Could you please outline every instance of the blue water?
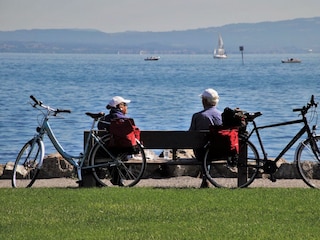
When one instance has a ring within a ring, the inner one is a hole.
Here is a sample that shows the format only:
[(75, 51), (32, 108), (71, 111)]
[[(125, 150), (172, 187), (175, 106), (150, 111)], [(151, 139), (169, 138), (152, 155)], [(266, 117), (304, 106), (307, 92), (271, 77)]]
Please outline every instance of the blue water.
[[(29, 105), (29, 96), (34, 95), (45, 104), (55, 108), (72, 109), (72, 114), (59, 115), (63, 117), (51, 119), (51, 125), (64, 148), (72, 154), (79, 154), (83, 148), (83, 131), (91, 127), (91, 120), (84, 113), (88, 111), (95, 112), (106, 111), (105, 106), (111, 97), (118, 94), (133, 101), (129, 106), (129, 116), (133, 117), (141, 130), (188, 130), (192, 113), (202, 109), (199, 95), (205, 88), (212, 87), (220, 93), (220, 102), (218, 107), (222, 110), (226, 107), (239, 107), (248, 111), (260, 111), (264, 114), (257, 121), (259, 125), (295, 119), (299, 116), (291, 110), (306, 105), (312, 93), (320, 102), (320, 54), (294, 55), (302, 60), (302, 64), (281, 64), (280, 60), (291, 56), (274, 54), (270, 55), (244, 55), (244, 64), (242, 64), (241, 55), (230, 55), (228, 60), (214, 60), (211, 55), (162, 55), (160, 61), (143, 61), (144, 56), (136, 55), (92, 55), (70, 54), (11, 54), (1, 53), (0, 58), (0, 159), (0, 163), (14, 161), (17, 154), (24, 143), (34, 135), (40, 113)], [(299, 125), (273, 129), (262, 130), (262, 137), (269, 156), (273, 157), (298, 130)], [(45, 140), (47, 153), (55, 152), (48, 140)], [(284, 157), (289, 161), (293, 160), (293, 149)]]

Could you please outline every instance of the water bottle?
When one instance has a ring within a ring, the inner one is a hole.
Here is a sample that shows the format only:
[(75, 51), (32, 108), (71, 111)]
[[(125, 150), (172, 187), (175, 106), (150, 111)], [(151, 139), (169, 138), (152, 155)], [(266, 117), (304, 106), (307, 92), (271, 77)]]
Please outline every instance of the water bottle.
[(169, 155), (170, 151), (169, 149), (164, 149), (163, 153), (164, 159), (169, 159)]

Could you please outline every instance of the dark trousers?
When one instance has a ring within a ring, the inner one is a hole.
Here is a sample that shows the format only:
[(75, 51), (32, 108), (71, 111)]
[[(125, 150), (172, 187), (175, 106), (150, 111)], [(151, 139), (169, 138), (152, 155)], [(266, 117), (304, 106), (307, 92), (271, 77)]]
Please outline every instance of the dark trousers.
[[(199, 162), (203, 163), (206, 151), (206, 149), (202, 148), (198, 148), (200, 149), (195, 149), (193, 150), (196, 158)], [(205, 182), (206, 178), (205, 171), (203, 164), (201, 164), (201, 172), (202, 178)]]

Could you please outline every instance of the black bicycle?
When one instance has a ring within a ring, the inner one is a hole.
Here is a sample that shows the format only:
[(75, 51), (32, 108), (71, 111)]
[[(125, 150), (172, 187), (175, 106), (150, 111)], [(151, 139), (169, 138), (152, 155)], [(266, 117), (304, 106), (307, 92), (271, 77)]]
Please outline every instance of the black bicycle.
[[(309, 122), (313, 121), (317, 122), (317, 114), (316, 109), (318, 104), (314, 101), (314, 96), (312, 95), (309, 103), (301, 108), (293, 109), (294, 112), (299, 112), (300, 119), (262, 126), (257, 126), (255, 119), (263, 114), (259, 112), (253, 113), (245, 113), (247, 124), (252, 123), (254, 128), (248, 132), (240, 133), (239, 135), (240, 155), (237, 157), (212, 158), (212, 148), (208, 147), (204, 160), (204, 165), (205, 173), (209, 181), (216, 187), (239, 188), (247, 187), (252, 183), (259, 173), (264, 174), (269, 174), (271, 181), (276, 181), (274, 174), (278, 169), (277, 163), (282, 157), (304, 134), (306, 138), (300, 142), (296, 149), (294, 161), (303, 180), (306, 184), (313, 188), (320, 188), (320, 135), (316, 134), (317, 125), (309, 126)], [(302, 124), (303, 126), (278, 155), (274, 160), (268, 159), (259, 131), (261, 129), (297, 124)], [(263, 158), (260, 158), (256, 146), (249, 140), (255, 133), (263, 156)], [(309, 118), (307, 120), (307, 113)]]

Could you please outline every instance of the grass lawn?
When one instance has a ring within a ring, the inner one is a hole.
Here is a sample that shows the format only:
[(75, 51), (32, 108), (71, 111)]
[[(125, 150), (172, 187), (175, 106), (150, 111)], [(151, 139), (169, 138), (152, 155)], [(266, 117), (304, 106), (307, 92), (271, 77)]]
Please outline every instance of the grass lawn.
[(261, 188), (232, 190), (226, 189), (200, 189), (186, 188), (182, 189), (172, 188), (104, 188), (76, 189), (46, 188), (24, 189), (10, 189), (2, 188), (0, 192), (0, 239), (144, 239), (305, 239), (320, 239), (319, 215), (320, 205), (320, 191), (313, 189), (286, 189), (282, 188), (276, 189)]

